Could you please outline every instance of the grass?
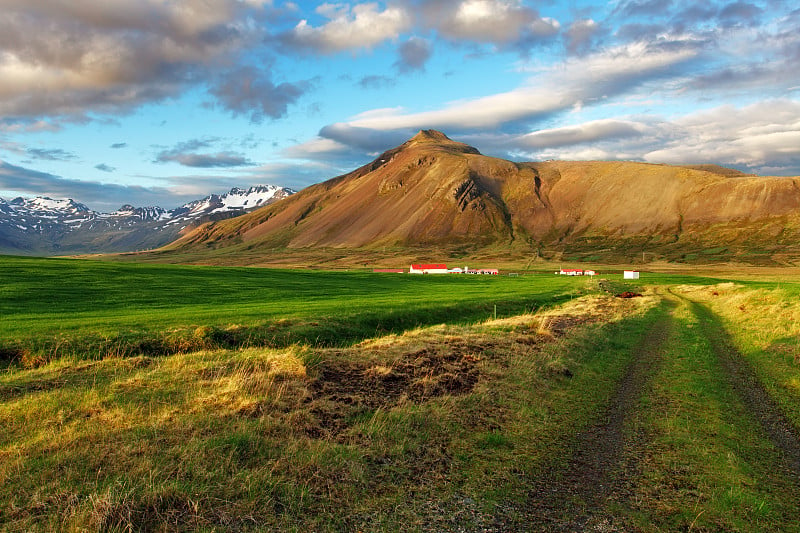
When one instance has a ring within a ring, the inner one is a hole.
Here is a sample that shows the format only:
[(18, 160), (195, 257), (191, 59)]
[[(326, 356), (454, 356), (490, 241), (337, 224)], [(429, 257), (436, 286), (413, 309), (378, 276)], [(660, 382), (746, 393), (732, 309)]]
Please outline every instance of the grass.
[[(103, 263), (91, 261), (4, 258), (0, 266), (0, 351), (8, 363), (0, 378), (0, 531), (210, 531), (214, 530), (377, 531), (478, 530), (502, 525), (523, 531), (531, 484), (566, 463), (577, 433), (601, 421), (622, 378), (653, 326), (670, 323), (670, 335), (627, 430), (639, 435), (630, 495), (599, 510), (620, 523), (646, 531), (790, 531), (798, 528), (796, 483), (782, 473), (780, 456), (726, 380), (715, 349), (733, 342), (788, 417), (800, 428), (800, 282), (772, 271), (733, 282), (730, 269), (718, 268), (704, 276), (687, 277), (667, 268), (632, 281), (611, 274), (602, 282), (543, 273), (515, 277), (431, 276)], [(661, 300), (652, 290), (680, 294), (676, 307)], [(642, 292), (643, 298), (619, 299), (613, 293)]]
[(585, 291), (584, 281), (551, 276), (415, 276), (358, 272), (338, 272), (111, 263), (79, 260), (5, 258), (0, 265), (0, 315), (0, 355), (7, 359), (24, 359), (34, 364), (63, 356), (98, 358), (109, 356), (156, 355), (211, 348), (245, 346), (287, 346), (297, 342), (325, 345), (345, 344), (386, 332), (398, 332), (421, 325), (448, 322), (469, 322), (492, 316), (496, 305), (498, 316), (508, 316), (568, 299)]
[(704, 303), (718, 315), (737, 346), (769, 393), (781, 406), (786, 415), (793, 420), (796, 426), (800, 427), (800, 307), (800, 284), (792, 279), (784, 279), (779, 282), (722, 284), (704, 287), (684, 287), (682, 292), (692, 298)]
[[(645, 301), (624, 301), (603, 297), (578, 299), (546, 314), (517, 316), (470, 325), (439, 325), (367, 340), (347, 348), (295, 347), (276, 349), (215, 350), (153, 358), (144, 356), (84, 362), (54, 361), (32, 369), (17, 369), (0, 375), (0, 494), (0, 523), (8, 530), (276, 530), (299, 531), (396, 530), (419, 531), (485, 525), (499, 502), (524, 501), (526, 481), (542, 464), (558, 459), (557, 445), (591, 420), (610, 393), (638, 335), (653, 318)], [(595, 350), (597, 338), (618, 339)]]

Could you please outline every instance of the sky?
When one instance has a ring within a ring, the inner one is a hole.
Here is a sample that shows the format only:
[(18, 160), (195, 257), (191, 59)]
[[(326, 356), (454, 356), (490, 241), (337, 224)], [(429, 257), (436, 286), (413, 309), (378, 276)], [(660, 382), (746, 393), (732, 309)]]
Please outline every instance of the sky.
[(275, 0), (0, 0), (0, 197), (33, 196), (72, 198), (102, 212), (124, 205), (173, 207), (204, 196), (258, 183), (301, 188), (353, 170), (424, 129), (436, 129), (487, 154), (517, 161), (556, 159), (629, 160), (670, 164), (714, 163), (761, 175), (800, 176), (800, 9), (794, 1), (622, 0), (618, 1), (418, 0), (354, 3), (287, 2)]

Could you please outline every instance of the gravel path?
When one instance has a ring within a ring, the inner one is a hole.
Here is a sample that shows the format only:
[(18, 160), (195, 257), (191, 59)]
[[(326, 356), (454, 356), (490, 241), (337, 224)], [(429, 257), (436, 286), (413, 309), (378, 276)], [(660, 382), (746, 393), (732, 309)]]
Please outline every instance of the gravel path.
[[(525, 508), (513, 507), (497, 509), (494, 519), (478, 521), (485, 524), (476, 531), (577, 532), (581, 531), (610, 532), (636, 531), (635, 527), (623, 521), (613, 507), (623, 507), (634, 498), (640, 462), (644, 460), (648, 444), (644, 429), (637, 428), (636, 417), (639, 401), (647, 391), (652, 377), (658, 372), (666, 343), (675, 322), (670, 315), (655, 323), (641, 341), (612, 399), (597, 421), (574, 436), (564, 451), (567, 460), (554, 463), (537, 474), (530, 487)], [(675, 295), (686, 303), (691, 311), (699, 320), (699, 325), (724, 369), (725, 378), (753, 418), (758, 421), (783, 456), (786, 474), (800, 483), (800, 431), (783, 413), (777, 403), (771, 398), (750, 366), (734, 345), (719, 319), (710, 310), (698, 303)], [(674, 305), (674, 299), (668, 298), (665, 304)]]
[(637, 455), (643, 436), (629, 429), (637, 404), (657, 369), (662, 356), (662, 347), (668, 337), (671, 321), (666, 319), (657, 322), (641, 341), (610, 403), (598, 421), (575, 436), (569, 448), (569, 459), (566, 463), (546, 470), (535, 480), (529, 492), (528, 504), (522, 514), (523, 523), (515, 524), (510, 530), (555, 532), (564, 531), (625, 531), (623, 525), (614, 523), (613, 516), (603, 511), (610, 502), (625, 502), (631, 492), (631, 484), (637, 474)]

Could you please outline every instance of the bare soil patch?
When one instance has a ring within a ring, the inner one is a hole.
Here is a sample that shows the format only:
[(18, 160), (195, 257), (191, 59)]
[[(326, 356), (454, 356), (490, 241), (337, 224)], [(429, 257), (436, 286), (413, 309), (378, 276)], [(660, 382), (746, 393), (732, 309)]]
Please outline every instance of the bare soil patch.
[(406, 354), (389, 366), (335, 359), (323, 362), (316, 369), (317, 377), (310, 385), (310, 395), (306, 400), (317, 422), (306, 431), (313, 438), (335, 437), (348, 427), (348, 417), (362, 411), (371, 411), (379, 408), (386, 409), (401, 402), (422, 402), (445, 394), (458, 395), (472, 391), (479, 378), (477, 347), (452, 346), (442, 351), (432, 346)]
[(640, 293), (635, 292), (631, 291), (624, 291), (624, 292), (617, 294), (616, 297), (619, 298), (627, 299), (631, 298), (642, 297), (642, 294)]

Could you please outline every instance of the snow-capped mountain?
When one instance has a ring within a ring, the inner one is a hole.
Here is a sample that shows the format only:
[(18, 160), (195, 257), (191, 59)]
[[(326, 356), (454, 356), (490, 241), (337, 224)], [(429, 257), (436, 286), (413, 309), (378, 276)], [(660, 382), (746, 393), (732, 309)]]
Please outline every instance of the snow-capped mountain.
[(172, 219), (171, 223), (181, 223), (186, 220), (192, 220), (198, 217), (208, 217), (213, 215), (234, 213), (241, 214), (263, 206), (294, 193), (291, 189), (282, 188), (270, 185), (251, 186), (248, 190), (234, 188), (224, 195), (211, 195), (199, 200), (188, 203), (170, 212)]
[(10, 202), (12, 209), (29, 212), (43, 216), (54, 216), (69, 215), (79, 216), (91, 212), (89, 208), (82, 204), (78, 203), (71, 199), (54, 200), (47, 197), (39, 197), (28, 199), (19, 197)]
[(176, 239), (182, 230), (207, 221), (234, 217), (274, 202), (295, 193), (291, 189), (268, 185), (261, 185), (245, 189), (234, 188), (222, 195), (214, 194), (168, 211), (160, 207), (137, 207), (126, 205), (111, 213), (99, 213), (71, 199), (53, 199), (45, 197), (27, 198), (16, 198), (10, 201), (0, 198), (0, 252), (49, 254), (58, 253), (118, 252), (157, 247)]
[(128, 204), (126, 204), (110, 214), (100, 215), (101, 217), (108, 218), (116, 217), (119, 218), (132, 218), (144, 221), (148, 221), (167, 220), (171, 218), (170, 212), (160, 207), (140, 207), (138, 208)]

